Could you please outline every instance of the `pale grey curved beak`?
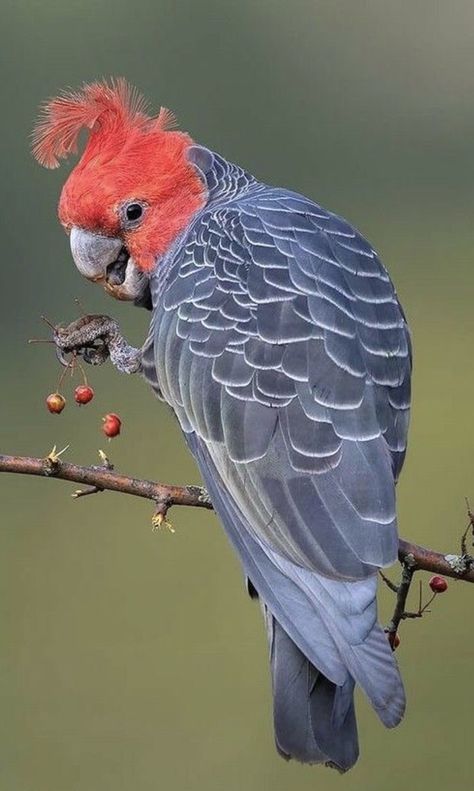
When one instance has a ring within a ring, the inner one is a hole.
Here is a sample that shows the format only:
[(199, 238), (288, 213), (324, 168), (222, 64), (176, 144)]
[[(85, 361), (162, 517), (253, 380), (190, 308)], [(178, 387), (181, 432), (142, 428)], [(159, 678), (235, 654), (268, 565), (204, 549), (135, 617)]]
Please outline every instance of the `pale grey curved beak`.
[(82, 275), (91, 280), (105, 280), (108, 266), (112, 264), (117, 260), (123, 245), (120, 239), (113, 237), (108, 237), (79, 228), (73, 227), (70, 234), (70, 243), (72, 255), (75, 263)]
[(116, 299), (123, 300), (140, 300), (148, 285), (148, 278), (134, 263), (121, 239), (117, 237), (109, 237), (73, 226), (70, 233), (70, 245), (73, 258), (78, 269), (83, 276), (92, 281), (102, 284), (107, 292)]

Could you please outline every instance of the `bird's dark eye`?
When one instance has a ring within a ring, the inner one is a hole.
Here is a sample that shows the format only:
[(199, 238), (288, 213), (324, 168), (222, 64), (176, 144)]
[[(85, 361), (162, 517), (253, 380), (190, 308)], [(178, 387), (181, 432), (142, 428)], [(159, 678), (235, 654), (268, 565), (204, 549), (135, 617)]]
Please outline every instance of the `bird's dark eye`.
[(132, 231), (140, 225), (145, 214), (148, 205), (145, 200), (135, 199), (131, 199), (118, 207), (118, 212), (122, 228), (125, 231)]
[(132, 222), (136, 221), (140, 219), (143, 213), (143, 206), (138, 203), (130, 203), (126, 208), (126, 217), (128, 221)]

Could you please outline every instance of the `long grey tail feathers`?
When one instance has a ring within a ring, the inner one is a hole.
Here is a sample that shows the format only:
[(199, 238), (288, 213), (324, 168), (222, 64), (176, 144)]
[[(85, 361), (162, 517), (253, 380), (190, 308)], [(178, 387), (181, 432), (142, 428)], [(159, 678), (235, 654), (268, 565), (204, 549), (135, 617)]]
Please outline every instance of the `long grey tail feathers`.
[(405, 694), (397, 665), (385, 635), (377, 622), (376, 593), (377, 581), (376, 568), (367, 578), (350, 581), (329, 578), (296, 564), (274, 550), (255, 533), (224, 488), (207, 449), (192, 435), (186, 435), (190, 446), (198, 461), (214, 506), (225, 527), (227, 534), (239, 555), (246, 575), (252, 582), (252, 587), (271, 614), (269, 624), (275, 707), (275, 731), (279, 751), (288, 757), (293, 756), (304, 762), (327, 763), (344, 771), (355, 763), (358, 751), (353, 701), (354, 682), (361, 686), (385, 727), (395, 727), (402, 719), (405, 707)]
[(336, 686), (311, 664), (263, 604), (269, 639), (273, 694), (275, 742), (279, 753), (287, 759), (294, 758), (305, 763), (322, 763), (344, 772), (351, 768), (357, 760), (359, 752), (357, 729), (353, 697), (354, 683), (351, 678), (342, 686)]

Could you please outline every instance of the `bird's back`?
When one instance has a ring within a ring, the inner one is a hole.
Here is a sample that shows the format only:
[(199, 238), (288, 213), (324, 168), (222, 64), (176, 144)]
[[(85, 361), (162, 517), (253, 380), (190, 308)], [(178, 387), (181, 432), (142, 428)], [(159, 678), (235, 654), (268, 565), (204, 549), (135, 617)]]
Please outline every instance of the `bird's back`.
[(345, 770), (357, 759), (357, 738), (352, 700), (354, 680), (363, 687), (386, 726), (396, 725), (404, 710), (403, 688), (388, 643), (376, 620), (376, 571), (395, 560), (397, 549), (395, 485), (405, 453), (410, 395), (411, 356), (407, 325), (390, 278), (371, 246), (346, 222), (298, 194), (266, 186), (204, 149), (194, 154), (208, 186), (208, 201), (155, 275), (153, 321), (144, 363), (146, 373), (175, 411), (222, 522), (267, 613), (273, 671), (276, 741), (282, 753), (307, 761), (332, 763)]

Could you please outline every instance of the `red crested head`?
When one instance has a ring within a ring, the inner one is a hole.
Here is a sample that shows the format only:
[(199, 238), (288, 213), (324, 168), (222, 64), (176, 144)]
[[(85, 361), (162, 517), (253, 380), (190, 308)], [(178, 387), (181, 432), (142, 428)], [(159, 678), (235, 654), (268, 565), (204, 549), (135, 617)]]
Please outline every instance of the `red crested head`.
[(58, 167), (60, 159), (77, 152), (78, 135), (83, 128), (88, 129), (88, 138), (81, 158), (64, 185), (59, 204), (59, 218), (66, 229), (80, 228), (101, 236), (119, 238), (139, 269), (150, 272), (158, 256), (163, 254), (204, 202), (204, 188), (200, 176), (187, 159), (186, 151), (194, 143), (188, 134), (172, 129), (175, 124), (173, 113), (163, 107), (156, 117), (148, 116), (146, 104), (141, 95), (123, 79), (86, 84), (78, 91), (64, 93), (46, 103), (33, 134), (33, 153), (40, 164), (50, 168)]

